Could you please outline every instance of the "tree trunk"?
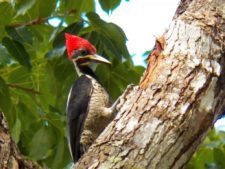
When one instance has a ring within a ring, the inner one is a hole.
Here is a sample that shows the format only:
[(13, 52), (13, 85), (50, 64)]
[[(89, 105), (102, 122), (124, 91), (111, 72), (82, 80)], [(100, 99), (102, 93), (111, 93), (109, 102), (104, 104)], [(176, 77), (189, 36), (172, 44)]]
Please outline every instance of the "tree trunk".
[(116, 117), (104, 131), (90, 148), (86, 154), (78, 161), (74, 168), (109, 169), (123, 168), (124, 169), (177, 169), (184, 168), (198, 146), (206, 136), (207, 132), (212, 126), (215, 119), (225, 109), (225, 42), (225, 0), (182, 0), (174, 18), (168, 29), (163, 36), (157, 39), (155, 47), (148, 60), (148, 66), (138, 86), (136, 86), (129, 92), (122, 97), (117, 107), (119, 111)]
[(2, 112), (0, 112), (0, 169), (41, 169), (41, 167), (36, 163), (32, 161), (28, 160), (21, 155), (16, 145), (12, 140), (9, 134), (8, 129), (4, 116)]

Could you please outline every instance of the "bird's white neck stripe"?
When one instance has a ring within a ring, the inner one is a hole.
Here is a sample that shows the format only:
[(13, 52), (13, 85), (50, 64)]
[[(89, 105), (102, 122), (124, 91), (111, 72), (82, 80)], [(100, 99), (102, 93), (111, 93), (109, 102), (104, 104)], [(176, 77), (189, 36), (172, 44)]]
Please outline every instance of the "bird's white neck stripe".
[(78, 77), (82, 76), (83, 74), (78, 67), (78, 66), (75, 61), (73, 61), (75, 68), (75, 69), (77, 73)]

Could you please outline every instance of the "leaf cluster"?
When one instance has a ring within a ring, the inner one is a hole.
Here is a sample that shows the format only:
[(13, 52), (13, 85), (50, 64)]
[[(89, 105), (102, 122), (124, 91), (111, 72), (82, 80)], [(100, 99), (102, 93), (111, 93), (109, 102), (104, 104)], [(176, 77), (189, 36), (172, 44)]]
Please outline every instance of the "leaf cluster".
[(212, 130), (210, 132), (204, 141), (200, 146), (196, 152), (193, 156), (187, 167), (187, 169), (224, 169), (225, 167), (225, 133), (224, 131), (220, 131)]
[[(71, 85), (76, 78), (76, 76), (73, 65), (68, 60), (66, 54), (64, 33), (69, 33), (84, 37), (93, 43), (97, 48), (98, 54), (107, 58), (112, 62), (112, 66), (108, 66), (100, 65), (95, 68), (96, 73), (102, 83), (115, 100), (129, 83), (137, 83), (143, 71), (143, 67), (134, 66), (126, 46), (126, 35), (120, 27), (113, 23), (109, 23), (101, 19), (95, 11), (95, 2), (99, 3), (104, 11), (109, 13), (119, 5), (121, 0), (112, 1), (104, 0), (95, 1), (93, 0), (65, 0), (20, 0), (12, 1), (4, 0), (0, 2), (0, 9), (1, 13), (0, 18), (0, 111), (4, 112), (8, 122), (10, 130), (14, 140), (19, 146), (23, 154), (45, 166), (56, 169), (65, 167), (71, 161), (70, 158), (67, 145), (65, 127), (65, 108), (67, 96)], [(52, 20), (60, 23), (56, 26), (50, 24)]]

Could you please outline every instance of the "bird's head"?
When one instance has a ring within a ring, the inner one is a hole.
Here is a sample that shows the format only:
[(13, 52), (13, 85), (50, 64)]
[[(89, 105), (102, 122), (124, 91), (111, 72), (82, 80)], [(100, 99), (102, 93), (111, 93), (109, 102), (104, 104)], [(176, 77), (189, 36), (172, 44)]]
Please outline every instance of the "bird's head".
[(72, 61), (79, 66), (85, 66), (90, 64), (91, 63), (103, 63), (110, 64), (110, 62), (106, 59), (96, 54), (96, 48), (88, 41), (87, 40), (77, 36), (66, 33), (65, 35), (66, 41), (66, 45), (68, 57), (69, 60)]

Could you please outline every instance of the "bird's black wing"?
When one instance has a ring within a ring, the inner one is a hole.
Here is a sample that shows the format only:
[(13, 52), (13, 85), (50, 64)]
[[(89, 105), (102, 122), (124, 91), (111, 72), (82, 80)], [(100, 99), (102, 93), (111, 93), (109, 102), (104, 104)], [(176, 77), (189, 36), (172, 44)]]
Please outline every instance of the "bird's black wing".
[(92, 84), (91, 79), (84, 75), (83, 75), (77, 79), (71, 89), (68, 97), (67, 106), (67, 123), (68, 141), (71, 154), (74, 162), (78, 161), (78, 160), (82, 154), (80, 147), (80, 139), (83, 128), (84, 122), (87, 115), (88, 107), (92, 90)]

